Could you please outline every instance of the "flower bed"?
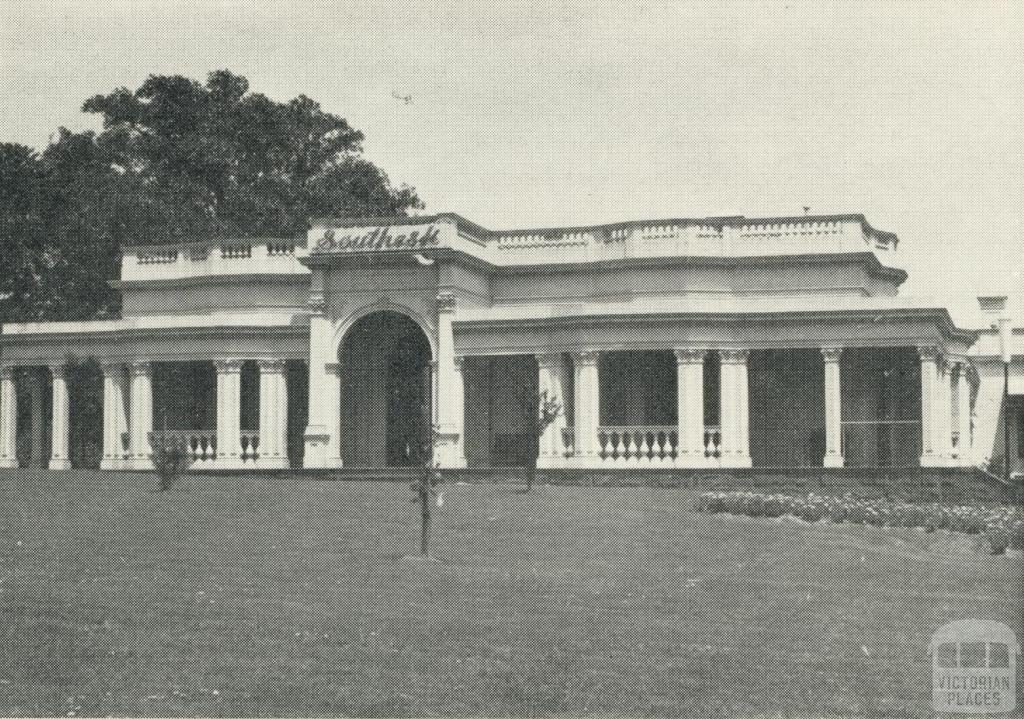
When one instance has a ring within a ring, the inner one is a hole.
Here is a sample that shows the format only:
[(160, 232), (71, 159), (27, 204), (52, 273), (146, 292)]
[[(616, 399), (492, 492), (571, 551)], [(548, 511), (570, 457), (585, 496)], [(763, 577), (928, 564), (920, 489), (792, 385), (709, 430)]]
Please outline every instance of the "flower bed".
[(893, 527), (920, 528), (927, 532), (943, 529), (971, 534), (984, 534), (994, 554), (1004, 554), (1007, 548), (1024, 549), (1024, 511), (1016, 507), (999, 506), (993, 507), (971, 506), (952, 507), (935, 503), (921, 505), (894, 500), (858, 498), (852, 495), (833, 497), (811, 494), (800, 496), (739, 491), (702, 493), (696, 501), (695, 510), (706, 513), (725, 513), (755, 517), (774, 518), (792, 516), (808, 522), (829, 521)]

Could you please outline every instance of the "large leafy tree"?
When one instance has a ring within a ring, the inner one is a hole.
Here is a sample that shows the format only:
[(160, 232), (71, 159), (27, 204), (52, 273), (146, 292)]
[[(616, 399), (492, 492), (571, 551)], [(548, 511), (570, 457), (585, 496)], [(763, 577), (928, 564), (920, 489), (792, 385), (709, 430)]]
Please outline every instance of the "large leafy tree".
[(7, 315), (13, 318), (78, 319), (117, 313), (117, 296), (105, 283), (117, 276), (120, 247), (228, 237), (274, 237), (302, 235), (311, 216), (398, 216), (423, 205), (411, 187), (393, 187), (385, 173), (362, 156), (363, 135), (304, 95), (283, 103), (249, 91), (247, 79), (225, 71), (211, 72), (205, 84), (180, 76), (151, 76), (136, 90), (120, 89), (88, 99), (82, 109), (102, 116), (103, 131), (75, 133), (62, 129), (41, 155), (20, 145), (0, 144), (0, 292), (12, 292)]
[(363, 134), (304, 95), (283, 104), (248, 90), (248, 81), (225, 70), (211, 73), (205, 85), (181, 76), (152, 76), (135, 92), (122, 89), (86, 100), (84, 110), (102, 114), (104, 129), (96, 141), (113, 166), (132, 183), (131, 204), (125, 209), (134, 220), (130, 240), (135, 243), (160, 243), (187, 237), (228, 236), (287, 236), (303, 233), (310, 215), (401, 214), (422, 204), (410, 187), (393, 188), (386, 175), (360, 155)]
[(42, 217), (41, 196), (42, 174), (39, 157), (29, 147), (3, 142), (0, 146), (0, 309), (7, 309), (0, 316), (19, 316), (23, 314), (22, 307), (37, 285), (38, 265), (42, 258), (46, 234)]

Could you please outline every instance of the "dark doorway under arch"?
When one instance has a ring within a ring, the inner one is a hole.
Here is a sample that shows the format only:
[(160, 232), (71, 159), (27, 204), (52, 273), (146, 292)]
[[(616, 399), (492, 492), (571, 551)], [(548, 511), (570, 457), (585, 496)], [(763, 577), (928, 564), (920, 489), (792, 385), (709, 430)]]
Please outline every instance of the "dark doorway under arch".
[(341, 445), (343, 465), (350, 467), (397, 467), (417, 465), (421, 460), (421, 445), (431, 430), (431, 349), (428, 339), (418, 324), (407, 316), (393, 311), (379, 311), (360, 318), (348, 331), (339, 350), (341, 370)]

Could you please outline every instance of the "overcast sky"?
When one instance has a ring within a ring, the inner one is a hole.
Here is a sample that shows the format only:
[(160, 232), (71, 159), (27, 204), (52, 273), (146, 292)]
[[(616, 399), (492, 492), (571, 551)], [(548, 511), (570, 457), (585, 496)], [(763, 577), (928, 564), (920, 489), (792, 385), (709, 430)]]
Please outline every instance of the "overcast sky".
[(56, 127), (96, 127), (95, 119), (79, 111), (84, 98), (121, 86), (136, 89), (148, 74), (180, 73), (202, 80), (211, 69), (227, 68), (249, 78), (252, 89), (283, 101), (304, 92), (366, 134), (365, 153), (399, 183), (413, 184), (431, 211), (454, 211), (491, 229), (601, 223), (617, 220), (742, 214), (749, 217), (811, 213), (863, 212), (875, 227), (896, 232), (901, 238), (899, 265), (911, 272), (905, 293), (939, 298), (969, 324), (974, 294), (1020, 285), (1024, 259), (1024, 51), (1024, 2), (778, 2), (634, 4), (555, 2), (234, 2), (0, 1), (0, 139), (42, 148)]

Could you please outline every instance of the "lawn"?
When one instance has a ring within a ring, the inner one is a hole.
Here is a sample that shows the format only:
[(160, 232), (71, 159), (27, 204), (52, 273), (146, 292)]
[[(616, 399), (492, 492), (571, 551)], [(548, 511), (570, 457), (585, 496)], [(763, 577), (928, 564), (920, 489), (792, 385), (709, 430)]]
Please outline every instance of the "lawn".
[(417, 510), (407, 484), (189, 476), (167, 494), (154, 493), (155, 479), (128, 474), (0, 472), (0, 715), (178, 716), (351, 715), (363, 716), (752, 715), (929, 716), (930, 672), (926, 648), (931, 632), (949, 620), (968, 617), (997, 618), (1021, 634), (1024, 562), (1018, 553), (991, 557), (974, 537), (948, 533), (699, 514), (691, 510), (694, 495), (680, 490), (540, 487), (527, 495), (505, 486), (447, 486), (435, 517), (434, 562), (410, 559), (418, 544)]

